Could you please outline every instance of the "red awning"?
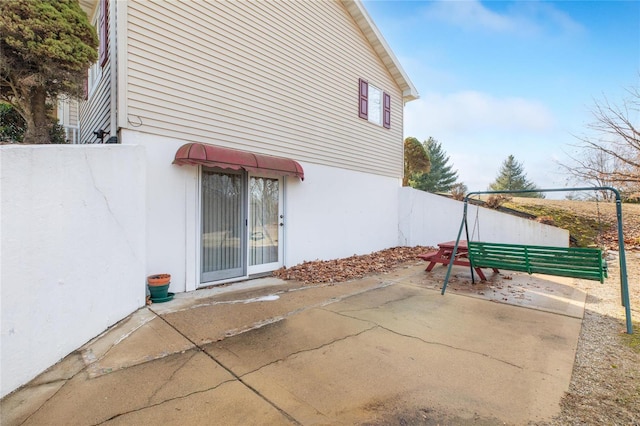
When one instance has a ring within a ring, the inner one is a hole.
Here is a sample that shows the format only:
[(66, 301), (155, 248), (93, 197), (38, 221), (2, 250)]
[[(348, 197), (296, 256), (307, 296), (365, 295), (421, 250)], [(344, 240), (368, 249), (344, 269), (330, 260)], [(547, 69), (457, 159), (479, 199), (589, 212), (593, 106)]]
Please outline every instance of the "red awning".
[(250, 172), (271, 176), (294, 176), (304, 180), (304, 172), (299, 163), (291, 159), (258, 154), (206, 144), (198, 143), (189, 143), (180, 147), (176, 153), (173, 164), (182, 165), (201, 165), (209, 167), (215, 167), (236, 170), (243, 169)]

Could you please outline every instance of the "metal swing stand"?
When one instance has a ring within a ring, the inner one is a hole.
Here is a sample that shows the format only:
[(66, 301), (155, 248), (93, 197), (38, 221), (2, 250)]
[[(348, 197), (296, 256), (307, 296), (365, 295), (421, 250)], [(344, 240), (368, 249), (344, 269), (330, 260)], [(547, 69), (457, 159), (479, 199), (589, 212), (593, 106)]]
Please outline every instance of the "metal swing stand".
[(457, 252), (463, 229), (465, 230), (467, 241), (469, 240), (469, 234), (467, 220), (468, 205), (469, 197), (473, 195), (500, 194), (536, 193), (547, 192), (589, 191), (605, 190), (615, 193), (618, 236), (619, 246), (619, 260), (622, 304), (625, 308), (627, 334), (633, 334), (633, 329), (630, 305), (625, 251), (624, 246), (624, 242), (621, 199), (619, 191), (612, 187), (605, 186), (603, 187), (589, 187), (567, 188), (547, 189), (525, 190), (485, 191), (469, 192), (464, 199), (463, 217), (456, 240), (442, 288), (441, 293), (444, 296), (450, 276), (452, 268)]

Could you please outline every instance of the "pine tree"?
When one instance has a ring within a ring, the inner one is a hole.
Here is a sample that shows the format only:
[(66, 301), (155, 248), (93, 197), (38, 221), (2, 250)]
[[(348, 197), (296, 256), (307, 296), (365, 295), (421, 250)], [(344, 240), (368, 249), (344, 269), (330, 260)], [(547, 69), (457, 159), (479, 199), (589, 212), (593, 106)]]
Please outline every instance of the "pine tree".
[(417, 178), (414, 187), (421, 190), (437, 193), (449, 193), (457, 182), (458, 177), (457, 173), (449, 163), (449, 158), (439, 142), (430, 136), (423, 144), (431, 162), (431, 167), (429, 172), (423, 174)]
[(78, 0), (0, 0), (0, 99), (12, 105), (23, 118), (26, 123), (26, 130), (24, 134), (24, 143), (51, 143), (50, 128), (50, 120), (47, 109), (47, 101), (55, 100), (60, 93), (76, 96), (82, 93), (83, 82), (87, 74), (87, 70), (97, 59), (97, 47), (98, 41), (95, 29), (88, 21), (86, 14), (80, 7)]
[(407, 137), (404, 142), (404, 169), (403, 186), (413, 186), (416, 179), (420, 177), (423, 173), (428, 172), (430, 168), (430, 159), (423, 145), (414, 137)]
[[(489, 187), (489, 189), (494, 191), (515, 190), (533, 190), (537, 189), (535, 184), (527, 180), (523, 165), (517, 161), (515, 159), (513, 155), (509, 155), (502, 165), (498, 176), (494, 182)], [(544, 198), (544, 197), (540, 192), (520, 193), (521, 197)]]

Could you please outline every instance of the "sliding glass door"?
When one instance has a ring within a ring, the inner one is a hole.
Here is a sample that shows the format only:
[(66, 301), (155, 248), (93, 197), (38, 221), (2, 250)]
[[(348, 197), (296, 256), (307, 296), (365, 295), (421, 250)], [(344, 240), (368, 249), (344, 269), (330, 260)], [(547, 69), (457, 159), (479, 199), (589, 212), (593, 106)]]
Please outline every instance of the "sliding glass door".
[(248, 176), (246, 172), (222, 172), (204, 168), (202, 174), (202, 197), (201, 282), (205, 283), (272, 271), (282, 266), (282, 237), (284, 224), (282, 214), (282, 180), (277, 178), (268, 178), (257, 176)]
[(223, 173), (211, 171), (204, 169), (202, 175), (202, 254), (201, 258), (202, 270), (201, 282), (206, 282), (222, 280), (246, 275), (246, 247), (244, 241), (246, 241), (246, 211), (245, 194), (246, 180), (243, 173), (227, 172)]
[(281, 243), (283, 225), (281, 193), (281, 179), (258, 177), (251, 176), (249, 180), (249, 238), (248, 242), (249, 270), (250, 274), (260, 273), (277, 269), (282, 265), (282, 247)]

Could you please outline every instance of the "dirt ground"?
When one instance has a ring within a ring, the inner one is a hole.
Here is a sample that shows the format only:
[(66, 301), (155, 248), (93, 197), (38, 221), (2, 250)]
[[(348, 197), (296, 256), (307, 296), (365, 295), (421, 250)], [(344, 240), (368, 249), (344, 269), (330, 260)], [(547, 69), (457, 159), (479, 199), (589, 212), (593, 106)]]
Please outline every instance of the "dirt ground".
[[(514, 203), (526, 205), (541, 205), (558, 208), (571, 210), (602, 224), (603, 226), (601, 238), (603, 243), (611, 250), (618, 250), (617, 219), (617, 213), (616, 204), (612, 202), (579, 201), (559, 200), (552, 200), (520, 197), (512, 199)], [(623, 203), (621, 206), (624, 238), (625, 240), (625, 246), (627, 250), (640, 250), (640, 204), (633, 204)]]

